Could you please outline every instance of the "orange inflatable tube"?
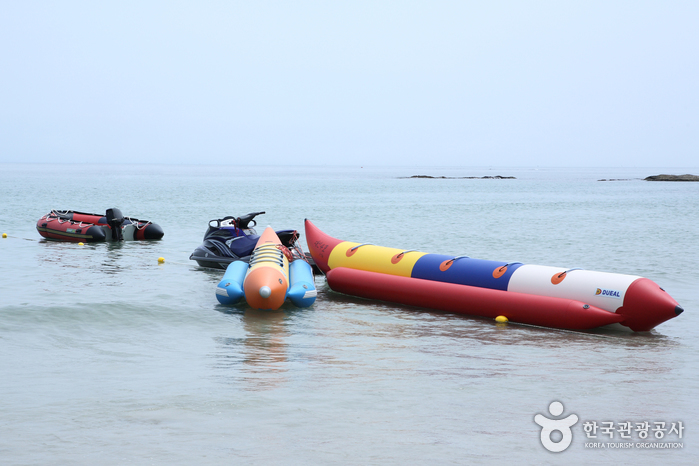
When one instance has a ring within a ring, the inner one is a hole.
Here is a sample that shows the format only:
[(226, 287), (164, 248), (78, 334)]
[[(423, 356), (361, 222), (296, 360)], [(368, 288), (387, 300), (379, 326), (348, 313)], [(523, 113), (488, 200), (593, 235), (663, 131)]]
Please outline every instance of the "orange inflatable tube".
[(263, 310), (276, 310), (284, 303), (289, 285), (289, 263), (281, 248), (281, 241), (275, 232), (271, 227), (267, 227), (260, 237), (250, 259), (250, 267), (244, 280), (243, 287), (246, 301), (253, 308)]

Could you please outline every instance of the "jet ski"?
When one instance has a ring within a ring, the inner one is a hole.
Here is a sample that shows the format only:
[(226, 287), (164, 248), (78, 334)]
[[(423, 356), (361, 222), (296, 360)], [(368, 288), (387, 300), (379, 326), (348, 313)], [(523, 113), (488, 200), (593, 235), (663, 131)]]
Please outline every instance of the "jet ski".
[[(252, 253), (260, 237), (254, 228), (257, 224), (255, 217), (266, 212), (253, 212), (240, 217), (227, 216), (219, 219), (210, 220), (202, 244), (194, 250), (189, 259), (196, 261), (199, 266), (209, 268), (226, 269), (231, 262), (240, 261), (249, 262)], [(292, 256), (303, 258), (313, 266), (312, 259), (309, 254), (305, 254), (298, 242), (300, 235), (297, 230), (277, 230), (276, 234)]]

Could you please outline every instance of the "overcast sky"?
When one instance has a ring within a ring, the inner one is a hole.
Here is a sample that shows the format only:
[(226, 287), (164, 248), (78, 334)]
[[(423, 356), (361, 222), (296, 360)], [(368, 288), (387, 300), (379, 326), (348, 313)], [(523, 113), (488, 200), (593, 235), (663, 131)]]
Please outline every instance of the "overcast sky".
[(126, 2), (66, 1), (52, 2), (0, 0), (0, 162), (83, 162), (350, 165), (507, 166), (699, 166), (699, 1), (418, 1), (146, 1)]

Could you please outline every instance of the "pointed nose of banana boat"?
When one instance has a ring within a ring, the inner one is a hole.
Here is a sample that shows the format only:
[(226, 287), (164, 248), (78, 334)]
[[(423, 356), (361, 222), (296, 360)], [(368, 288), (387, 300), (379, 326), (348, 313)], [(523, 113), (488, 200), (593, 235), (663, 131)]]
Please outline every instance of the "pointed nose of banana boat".
[(671, 296), (650, 279), (640, 278), (632, 282), (625, 294), (623, 304), (615, 313), (625, 316), (621, 323), (634, 331), (648, 331), (663, 322), (680, 315), (684, 310)]
[(306, 239), (310, 254), (314, 260), (316, 265), (325, 275), (330, 269), (328, 262), (330, 255), (334, 248), (339, 244), (343, 242), (326, 234), (319, 229), (311, 222), (307, 219), (305, 219), (305, 227)]

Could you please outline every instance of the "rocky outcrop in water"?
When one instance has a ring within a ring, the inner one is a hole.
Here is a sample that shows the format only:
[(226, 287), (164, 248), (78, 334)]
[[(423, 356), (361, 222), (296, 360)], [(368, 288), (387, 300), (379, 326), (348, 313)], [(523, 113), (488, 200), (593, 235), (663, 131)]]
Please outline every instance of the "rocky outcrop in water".
[(643, 180), (650, 181), (699, 181), (699, 176), (695, 175), (688, 174), (680, 175), (675, 175), (659, 174), (661, 175), (648, 176)]
[(517, 179), (512, 176), (502, 176), (498, 175), (494, 176), (470, 177), (453, 177), (441, 176), (419, 175), (415, 175), (408, 177), (398, 177), (404, 179), (411, 179), (415, 178), (422, 179)]
[(634, 179), (601, 179), (597, 181), (625, 181), (638, 180), (641, 178), (636, 178)]

